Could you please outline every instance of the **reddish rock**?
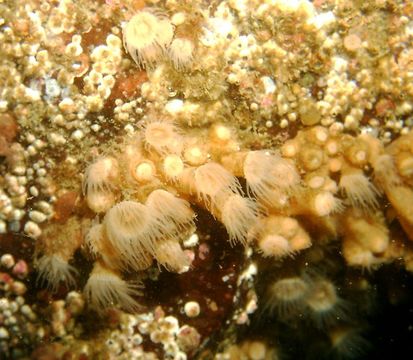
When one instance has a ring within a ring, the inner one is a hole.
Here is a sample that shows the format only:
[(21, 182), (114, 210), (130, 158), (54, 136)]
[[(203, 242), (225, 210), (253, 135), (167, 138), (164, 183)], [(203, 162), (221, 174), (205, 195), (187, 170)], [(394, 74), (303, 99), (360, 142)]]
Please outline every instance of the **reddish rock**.
[(3, 138), (8, 142), (12, 142), (15, 139), (17, 135), (19, 130), (18, 125), (16, 121), (13, 116), (8, 113), (2, 113), (4, 114), (0, 114), (0, 133)]
[(74, 191), (69, 191), (59, 196), (54, 206), (55, 212), (54, 219), (59, 223), (65, 223), (68, 219), (73, 213), (75, 208), (78, 197), (78, 192)]

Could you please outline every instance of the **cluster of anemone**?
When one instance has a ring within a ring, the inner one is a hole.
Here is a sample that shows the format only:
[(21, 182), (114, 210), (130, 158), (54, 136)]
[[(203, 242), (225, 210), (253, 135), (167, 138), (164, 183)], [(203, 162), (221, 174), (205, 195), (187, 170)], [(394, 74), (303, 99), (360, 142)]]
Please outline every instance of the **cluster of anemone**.
[(178, 36), (175, 32), (175, 26), (165, 14), (158, 10), (146, 8), (139, 11), (123, 25), (123, 42), (126, 50), (138, 66), (143, 68), (152, 67), (157, 63), (165, 58), (169, 59), (177, 70), (185, 70), (190, 66), (193, 60), (195, 48), (194, 42), (189, 38)]
[(325, 328), (341, 320), (348, 318), (348, 307), (346, 301), (340, 296), (337, 288), (333, 282), (321, 274), (302, 275), (294, 275), (282, 277), (271, 282), (267, 288), (265, 299), (265, 305), (264, 309), (271, 314), (276, 314), (280, 319), (289, 320), (299, 317), (306, 316), (313, 320), (318, 328)]
[[(359, 299), (357, 293), (365, 293), (365, 289), (354, 289), (349, 293), (349, 284), (337, 284), (328, 277), (320, 268), (306, 266), (305, 270), (292, 273), (284, 269), (275, 274), (270, 275), (270, 280), (265, 284), (261, 310), (263, 314), (282, 322), (287, 326), (295, 327), (302, 322), (313, 324), (318, 332), (325, 334), (325, 341), (323, 345), (334, 357), (343, 358), (360, 357), (369, 345), (363, 335), (364, 329), (362, 324), (354, 315), (364, 311), (361, 307), (355, 312), (354, 301), (366, 301), (365, 296), (372, 297), (371, 292)], [(355, 297), (350, 303), (349, 294)], [(320, 350), (316, 345), (315, 350), (318, 354)], [(330, 269), (334, 274), (337, 269)], [(350, 288), (354, 285), (350, 281)]]
[(150, 192), (145, 204), (131, 200), (124, 200), (117, 203), (106, 212), (102, 222), (92, 226), (86, 236), (86, 244), (95, 258), (95, 265), (85, 287), (85, 293), (91, 305), (101, 309), (114, 304), (119, 304), (129, 310), (137, 306), (132, 296), (137, 294), (136, 284), (130, 284), (121, 279), (122, 272), (137, 272), (142, 271), (150, 267), (154, 258), (162, 266), (170, 271), (181, 272), (188, 270), (191, 260), (180, 245), (185, 236), (194, 226), (194, 213), (190, 208), (188, 202), (175, 196), (169, 192), (161, 189)]
[[(300, 131), (295, 138), (288, 141), (277, 151), (269, 149), (253, 150), (244, 149), (235, 129), (221, 123), (215, 123), (208, 129), (183, 129), (172, 120), (152, 115), (144, 117), (137, 132), (125, 138), (123, 143), (91, 163), (85, 171), (83, 185), (84, 197), (89, 208), (97, 214), (98, 220), (90, 228), (83, 241), (96, 263), (84, 290), (91, 304), (100, 307), (117, 303), (131, 310), (132, 300), (137, 293), (136, 283), (129, 283), (122, 278), (124, 273), (136, 273), (149, 268), (154, 260), (167, 271), (180, 272), (189, 270), (191, 259), (182, 247), (183, 242), (195, 229), (193, 205), (203, 208), (226, 227), (229, 243), (253, 247), (264, 257), (279, 260), (307, 249), (319, 240), (313, 233), (323, 233), (335, 238), (342, 237), (343, 256), (350, 265), (370, 268), (392, 259), (389, 236), (384, 216), (378, 208), (381, 192), (386, 193), (405, 227), (412, 226), (413, 221), (400, 202), (404, 201), (400, 194), (411, 194), (410, 188), (403, 183), (403, 177), (411, 180), (410, 163), (397, 160), (397, 153), (410, 151), (406, 141), (390, 152), (385, 151), (374, 138), (367, 136), (354, 137), (317, 127)], [(43, 260), (38, 262), (42, 275), (55, 286), (60, 280), (73, 281), (68, 262), (79, 244), (75, 243), (61, 256), (60, 249), (50, 250), (45, 240), (46, 253), (55, 255), (67, 265), (65, 271), (44, 271)], [(382, 179), (385, 166), (391, 163), (394, 174), (391, 180)], [(376, 186), (364, 172), (369, 165), (374, 170)], [(320, 292), (333, 293), (325, 283), (319, 283)], [(280, 306), (288, 309), (295, 302), (291, 301)], [(282, 289), (291, 283), (287, 282), (276, 285)], [(58, 264), (54, 258), (46, 263)], [(318, 300), (305, 306), (314, 307)], [(112, 292), (109, 287), (119, 289)]]

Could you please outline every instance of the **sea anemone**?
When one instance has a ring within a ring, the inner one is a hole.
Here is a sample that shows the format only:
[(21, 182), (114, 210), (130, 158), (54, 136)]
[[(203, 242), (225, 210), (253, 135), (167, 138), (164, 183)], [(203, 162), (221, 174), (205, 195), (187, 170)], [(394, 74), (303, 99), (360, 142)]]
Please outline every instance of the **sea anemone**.
[(93, 269), (84, 288), (84, 293), (86, 298), (93, 309), (100, 311), (113, 306), (118, 305), (131, 312), (138, 310), (140, 307), (133, 297), (139, 295), (138, 289), (138, 285), (128, 283), (121, 278), (119, 274), (105, 266), (100, 262), (95, 262)]
[(60, 283), (62, 282), (69, 286), (74, 286), (75, 282), (74, 277), (77, 273), (76, 269), (72, 266), (62, 257), (56, 254), (51, 255), (44, 255), (39, 258), (35, 260), (35, 266), (39, 273), (38, 278), (41, 283), (47, 282), (48, 287), (52, 292), (56, 292)]
[(324, 152), (321, 147), (313, 144), (306, 144), (299, 153), (299, 158), (300, 164), (304, 170), (309, 171), (313, 171), (319, 169), (323, 164), (325, 159)]
[(104, 213), (115, 204), (117, 196), (109, 190), (107, 191), (99, 191), (89, 192), (86, 196), (86, 200), (88, 207), (96, 213)]
[(233, 154), (239, 151), (239, 145), (235, 129), (232, 128), (222, 123), (219, 122), (212, 125), (209, 130), (209, 139), (208, 143), (210, 152), (220, 158), (225, 154)]
[(349, 201), (352, 207), (357, 208), (370, 209), (374, 209), (378, 207), (378, 202), (377, 198), (380, 194), (377, 189), (361, 171), (357, 171), (346, 174), (344, 172), (340, 178), (339, 187), (342, 191), (343, 190)]
[(176, 126), (170, 121), (156, 120), (152, 120), (143, 125), (143, 137), (145, 146), (147, 150), (154, 149), (157, 153), (162, 155), (173, 154), (179, 154), (182, 149), (182, 141), (181, 137), (178, 133)]
[(285, 193), (289, 193), (297, 188), (300, 183), (300, 177), (298, 171), (292, 163), (276, 154), (268, 151), (252, 151), (245, 157), (244, 168), (244, 175), (247, 182), (248, 189), (260, 200), (266, 204), (271, 206), (271, 200), (273, 191)]
[(289, 242), (286, 238), (282, 236), (277, 234), (273, 234), (269, 233), (262, 237), (258, 241), (258, 245), (259, 249), (257, 250), (265, 257), (270, 257), (281, 258), (289, 254), (291, 254), (292, 250)]
[(376, 258), (372, 252), (354, 239), (345, 238), (342, 245), (342, 253), (348, 265), (355, 267), (360, 267), (368, 269), (372, 269), (375, 266), (381, 263), (380, 258)]
[(375, 254), (382, 254), (389, 246), (390, 239), (389, 237), (389, 233), (383, 214), (377, 211), (374, 215), (370, 214), (364, 214), (360, 211), (355, 210), (351, 213), (348, 213), (345, 219), (346, 225), (346, 238), (354, 240), (367, 250)]
[(90, 252), (93, 257), (95, 258), (99, 255), (101, 248), (101, 244), (103, 236), (104, 228), (102, 224), (101, 224), (96, 223), (91, 226), (86, 234), (85, 239), (85, 244), (87, 248)]
[(182, 38), (175, 38), (170, 45), (168, 49), (168, 55), (174, 66), (178, 70), (184, 70), (189, 68), (193, 60), (194, 52), (194, 45), (192, 41), (188, 39)]
[[(125, 266), (122, 262), (122, 257), (119, 253), (108, 240), (106, 236), (105, 229), (103, 224), (94, 223), (90, 228), (87, 233), (85, 237), (85, 244), (91, 255), (93, 259), (100, 259), (108, 266), (113, 269), (125, 269)], [(146, 263), (140, 262), (135, 262), (133, 268), (139, 271), (139, 270), (148, 268), (152, 263), (152, 259), (148, 254)]]
[(140, 67), (144, 67), (151, 66), (164, 56), (167, 48), (171, 42), (174, 34), (174, 28), (170, 21), (164, 15), (145, 9), (138, 12), (127, 22), (123, 28), (123, 41), (125, 49), (131, 56), (135, 62)]
[(327, 191), (321, 191), (314, 196), (313, 203), (313, 209), (316, 214), (321, 217), (329, 215), (335, 212), (340, 212), (344, 210), (344, 207), (341, 200), (335, 197), (331, 192)]
[(155, 166), (152, 161), (148, 160), (142, 160), (144, 161), (140, 161), (136, 164), (134, 164), (132, 171), (132, 175), (134, 179), (140, 183), (147, 183), (155, 179), (156, 175), (156, 170)]
[(122, 201), (110, 209), (106, 214), (103, 222), (109, 242), (116, 250), (121, 255), (124, 262), (133, 267), (134, 262), (146, 264), (147, 253), (154, 254), (156, 242), (160, 236), (160, 228), (155, 215), (145, 205), (132, 201)]
[(399, 174), (404, 178), (408, 179), (413, 180), (413, 156), (412, 154), (413, 150), (411, 151), (404, 151), (398, 154), (396, 158), (396, 164)]
[(345, 149), (344, 153), (348, 161), (353, 165), (361, 168), (367, 164), (369, 157), (369, 149), (367, 143), (363, 141), (360, 139), (355, 139), (354, 143), (347, 149)]
[(221, 123), (216, 123), (210, 127), (209, 134), (211, 140), (215, 142), (217, 142), (221, 144), (224, 144), (234, 139), (234, 134), (233, 130), (229, 127)]
[(90, 208), (97, 213), (105, 212), (116, 202), (116, 195), (114, 194), (119, 176), (119, 166), (117, 160), (112, 157), (102, 157), (97, 160), (86, 168), (85, 176), (83, 180), (83, 193), (85, 194), (87, 203)]
[(372, 165), (373, 165), (374, 175), (374, 181), (381, 190), (390, 189), (401, 184), (402, 182), (400, 177), (397, 172), (394, 160), (392, 156), (388, 154), (379, 155)]
[(299, 311), (304, 309), (305, 305), (305, 300), (309, 290), (309, 285), (306, 281), (299, 277), (295, 276), (296, 277), (289, 277), (280, 279), (272, 283), (267, 290), (266, 308), (268, 308), (270, 312), (277, 312), (280, 317), (287, 318), (296, 315)]
[(163, 161), (162, 166), (163, 173), (168, 180), (172, 181), (176, 181), (183, 172), (184, 170), (184, 164), (180, 156), (173, 154), (166, 156)]
[(358, 328), (354, 328), (347, 326), (338, 326), (329, 330), (328, 334), (331, 344), (331, 358), (344, 359), (360, 359), (370, 345), (366, 339), (362, 335), (362, 331)]
[(311, 241), (310, 237), (304, 229), (300, 225), (296, 219), (290, 217), (271, 215), (256, 225), (253, 236), (257, 239), (259, 250), (264, 257), (272, 257), (281, 258), (287, 255), (291, 255), (297, 252), (305, 249), (311, 246)]
[(208, 159), (209, 156), (207, 152), (204, 147), (204, 146), (196, 144), (188, 144), (185, 148), (184, 153), (183, 155), (186, 162), (187, 163), (193, 166), (199, 166), (206, 163)]
[(309, 293), (305, 301), (311, 312), (311, 315), (317, 325), (321, 327), (329, 326), (338, 320), (342, 320), (346, 315), (344, 302), (338, 295), (335, 285), (329, 280), (323, 278), (319, 278), (312, 281)]
[(182, 231), (186, 229), (194, 227), (194, 214), (188, 202), (175, 196), (169, 192), (164, 190), (159, 189), (153, 191), (148, 197), (146, 203), (147, 206), (158, 219), (161, 226), (167, 228), (169, 224), (172, 224), (177, 230)]
[(214, 162), (210, 162), (197, 168), (194, 172), (194, 183), (196, 192), (199, 199), (203, 201), (207, 208), (211, 209), (211, 206), (216, 204), (218, 194), (221, 196), (232, 193), (236, 194), (241, 192), (241, 187), (237, 179), (220, 164)]
[(83, 193), (86, 195), (96, 192), (105, 192), (114, 189), (119, 175), (119, 168), (118, 163), (116, 159), (112, 157), (103, 157), (96, 160), (95, 162), (88, 166), (85, 172), (85, 176), (83, 182)]
[(172, 239), (168, 239), (162, 241), (157, 244), (155, 251), (155, 257), (159, 264), (165, 267), (169, 271), (180, 273), (184, 272), (188, 270), (191, 263), (191, 259), (184, 250), (183, 250), (178, 242)]
[(240, 242), (245, 245), (247, 241), (247, 236), (249, 231), (257, 220), (258, 213), (256, 204), (252, 199), (245, 198), (238, 194), (231, 194), (223, 203), (221, 211), (221, 220), (228, 232), (231, 244), (235, 244), (236, 242)]

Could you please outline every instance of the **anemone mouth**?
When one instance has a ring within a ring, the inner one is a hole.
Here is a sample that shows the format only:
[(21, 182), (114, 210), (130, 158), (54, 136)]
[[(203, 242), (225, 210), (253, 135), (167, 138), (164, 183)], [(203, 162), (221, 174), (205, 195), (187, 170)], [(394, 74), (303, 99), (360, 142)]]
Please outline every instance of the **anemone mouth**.
[(153, 149), (161, 154), (173, 153), (174, 154), (180, 153), (182, 147), (180, 134), (178, 133), (177, 129), (173, 123), (169, 121), (153, 120), (155, 121), (150, 121), (143, 126), (144, 134), (144, 140), (147, 150)]
[(302, 279), (298, 277), (293, 277), (291, 278), (287, 278), (279, 280), (271, 286), (271, 291), (274, 297), (277, 301), (284, 302), (292, 302), (303, 299), (303, 297), (307, 294), (309, 289), (309, 285)]
[(314, 206), (316, 213), (320, 216), (326, 216), (332, 213), (338, 213), (344, 211), (344, 206), (341, 200), (337, 198), (330, 192), (326, 191), (323, 191), (315, 196), (314, 202)]
[(291, 253), (291, 249), (288, 240), (284, 237), (277, 234), (269, 234), (263, 237), (259, 242), (259, 252), (265, 257), (270, 257), (281, 258)]

